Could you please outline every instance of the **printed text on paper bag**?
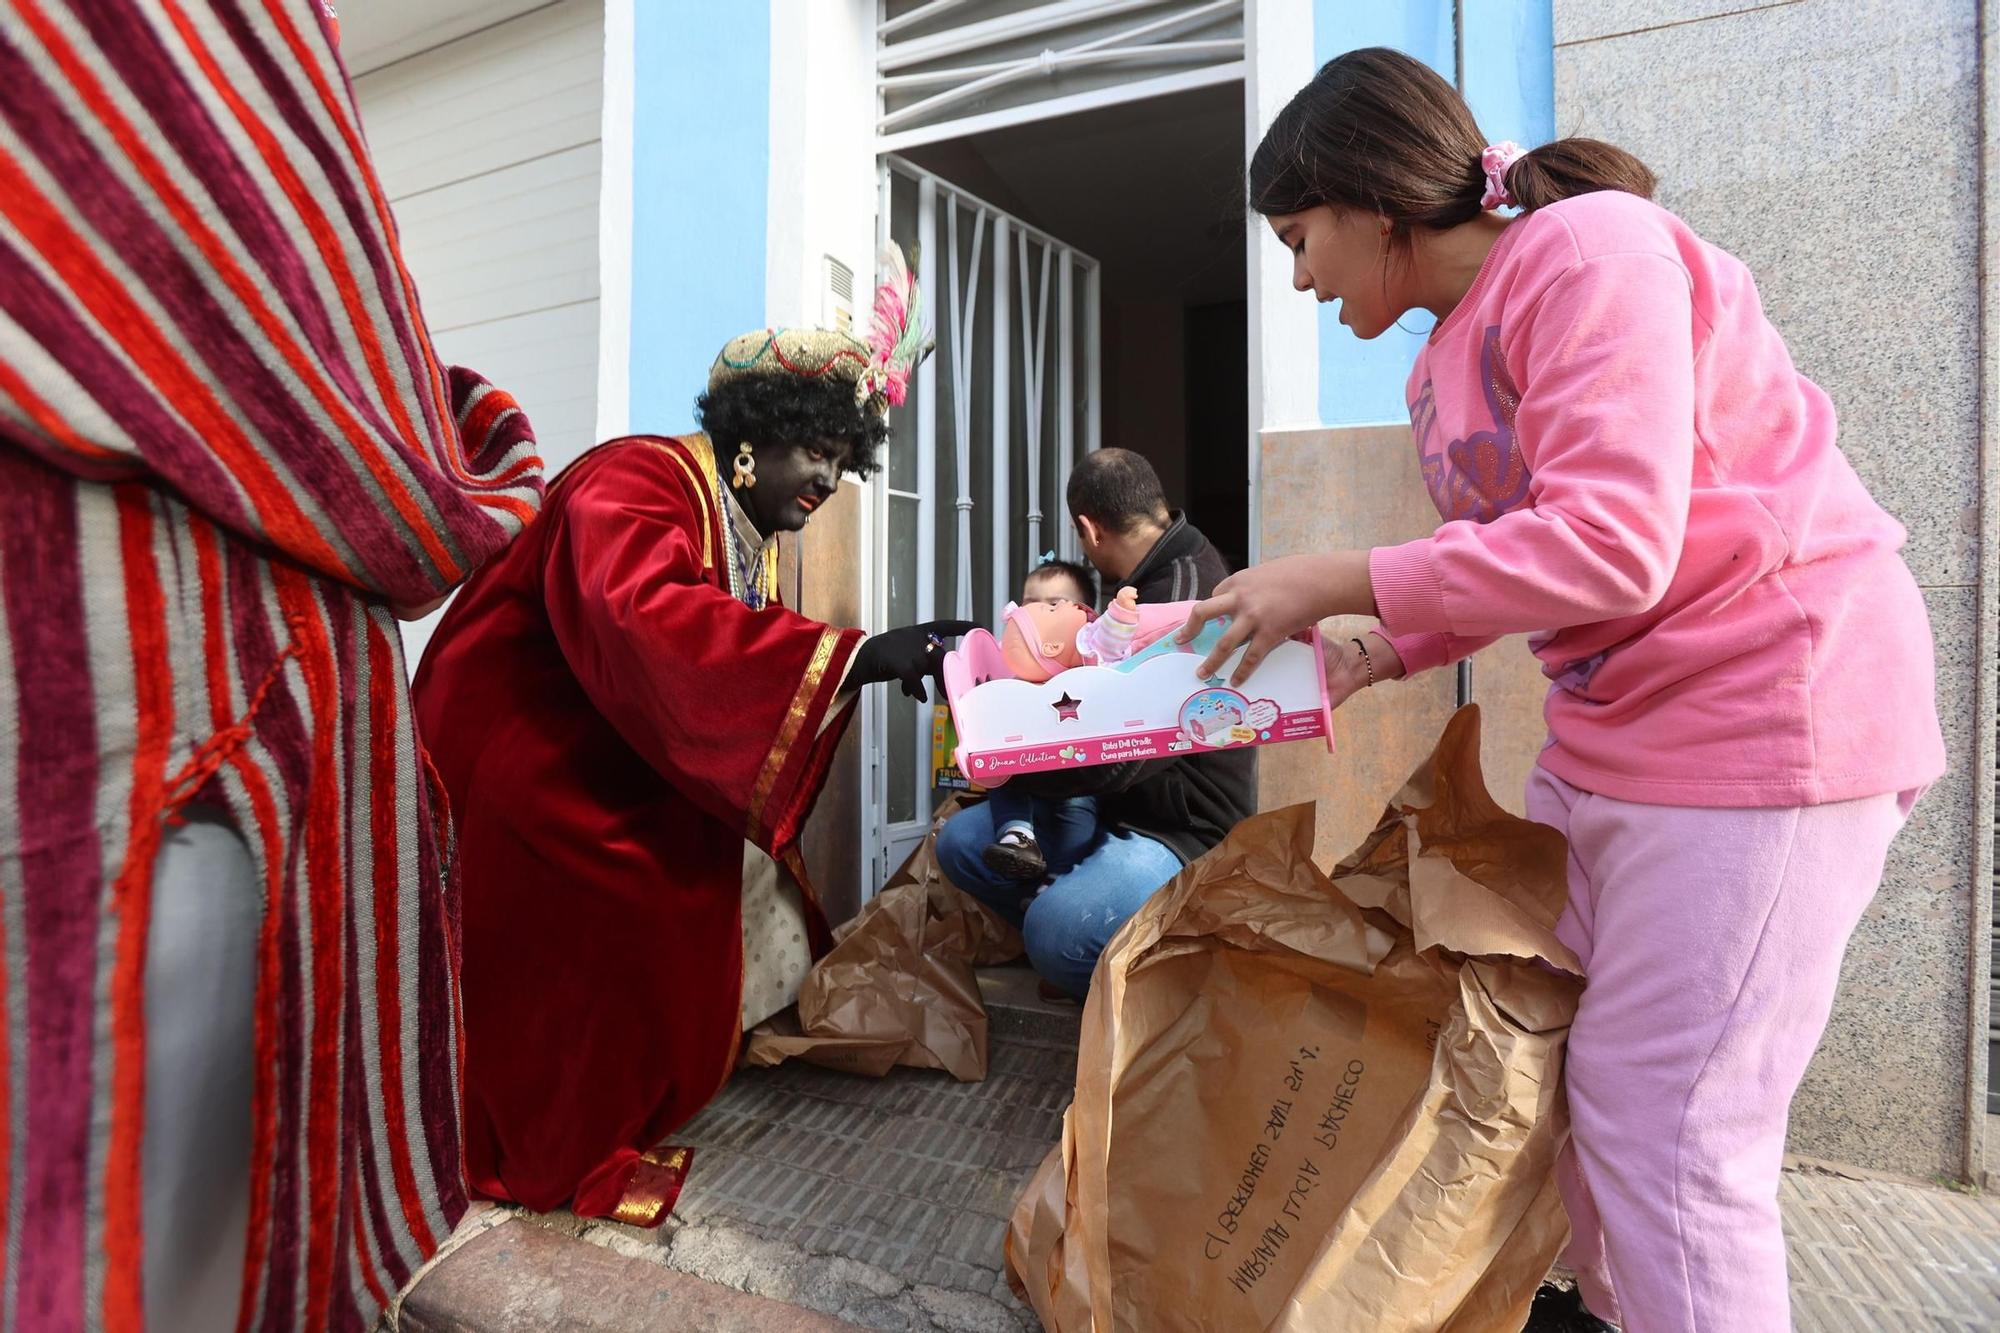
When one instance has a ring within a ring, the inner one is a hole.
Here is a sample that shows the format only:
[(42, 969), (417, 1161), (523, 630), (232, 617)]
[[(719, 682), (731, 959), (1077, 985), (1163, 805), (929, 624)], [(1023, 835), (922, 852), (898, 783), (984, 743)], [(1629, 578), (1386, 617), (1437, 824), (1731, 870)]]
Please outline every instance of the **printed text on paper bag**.
[[(1228, 1279), (1238, 1291), (1247, 1293), (1267, 1272), (1295, 1233), (1285, 1223), (1301, 1224), (1307, 1198), (1323, 1183), (1323, 1171), (1313, 1147), (1297, 1153), (1292, 1169), (1271, 1169), (1300, 1099), (1307, 1091), (1309, 1068), (1318, 1063), (1319, 1047), (1299, 1047), (1282, 1079), (1286, 1094), (1274, 1099), (1257, 1141), (1247, 1153), (1243, 1171), (1204, 1239), (1203, 1252), (1207, 1261), (1236, 1260)], [(1329, 1099), (1311, 1131), (1311, 1143), (1324, 1153), (1336, 1151), (1340, 1135), (1359, 1093), (1366, 1066), (1359, 1058), (1347, 1060)], [(1267, 1177), (1284, 1192), (1272, 1222), (1255, 1232), (1247, 1229), (1246, 1214)]]

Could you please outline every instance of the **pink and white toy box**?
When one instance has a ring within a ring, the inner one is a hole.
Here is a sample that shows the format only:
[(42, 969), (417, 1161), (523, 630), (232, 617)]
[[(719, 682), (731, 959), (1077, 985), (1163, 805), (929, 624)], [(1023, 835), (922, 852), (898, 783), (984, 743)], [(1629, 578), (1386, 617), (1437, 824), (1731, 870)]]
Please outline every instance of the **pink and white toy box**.
[(1330, 753), (1333, 742), (1319, 631), (1314, 629), (1276, 646), (1238, 689), (1227, 683), (1242, 653), (1232, 654), (1217, 677), (1199, 678), (1197, 670), (1220, 636), (1224, 623), (1214, 622), (1185, 647), (1166, 634), (1119, 664), (1074, 666), (1039, 684), (1014, 677), (993, 634), (981, 629), (965, 635), (941, 669), (959, 743), (955, 753), (958, 770), (979, 787), (994, 787), (1017, 775), (1072, 767), (1135, 761), (1302, 740), (1323, 739)]

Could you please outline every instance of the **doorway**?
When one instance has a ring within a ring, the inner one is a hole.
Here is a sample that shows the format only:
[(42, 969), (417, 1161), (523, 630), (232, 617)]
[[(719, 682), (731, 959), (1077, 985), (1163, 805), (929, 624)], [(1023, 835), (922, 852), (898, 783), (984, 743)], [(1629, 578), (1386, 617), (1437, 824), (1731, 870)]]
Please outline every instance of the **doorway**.
[[(1093, 447), (1127, 447), (1153, 462), (1168, 496), (1237, 568), (1250, 551), (1250, 479), (1244, 463), (1250, 370), (1243, 183), (1244, 93), (1240, 79), (929, 143), (885, 157), (878, 231), (916, 251), (938, 346), (895, 430), (876, 501), (878, 625), (957, 615), (989, 626), (1043, 553), (1077, 554), (1062, 492), (1072, 463)], [(869, 887), (877, 886), (924, 835), (945, 792), (933, 785), (932, 713), (897, 696), (877, 708), (868, 728), (874, 811)], [(995, 468), (994, 440), (1005, 440), (1006, 465)]]

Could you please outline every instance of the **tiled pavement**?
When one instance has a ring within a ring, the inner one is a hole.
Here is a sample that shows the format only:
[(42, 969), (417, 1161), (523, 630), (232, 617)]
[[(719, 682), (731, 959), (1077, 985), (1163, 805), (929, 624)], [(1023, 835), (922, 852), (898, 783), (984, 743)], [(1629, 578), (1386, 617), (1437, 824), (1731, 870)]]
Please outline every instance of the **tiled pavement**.
[(939, 1072), (899, 1070), (884, 1080), (859, 1078), (795, 1062), (770, 1070), (744, 1071), (675, 1141), (694, 1145), (696, 1165), (670, 1223), (666, 1261), (698, 1276), (803, 1303), (872, 1328), (1007, 1333), (1037, 1326), (1007, 1288), (1000, 1245), (1014, 1199), (1060, 1135), (1061, 1117), (1073, 1087), (1077, 1009), (1037, 1002), (1026, 970), (1005, 969), (987, 979), (993, 1024), (987, 1078), (964, 1085)]
[[(698, 1149), (689, 1184), (668, 1225), (653, 1233), (563, 1216), (508, 1221), (503, 1234), (537, 1223), (623, 1257), (618, 1270), (579, 1262), (566, 1287), (556, 1279), (561, 1250), (479, 1238), (413, 1291), (404, 1327), (425, 1330), (655, 1327), (677, 1329), (784, 1328), (810, 1310), (866, 1328), (923, 1333), (1018, 1333), (1037, 1324), (1006, 1288), (1000, 1244), (1014, 1197), (1056, 1138), (1073, 1079), (1076, 1012), (1037, 1004), (1023, 974), (987, 976), (994, 1028), (989, 1076), (982, 1084), (958, 1084), (943, 1074), (904, 1070), (874, 1081), (797, 1064), (739, 1074), (710, 1108), (675, 1139)], [(2000, 1202), (1913, 1184), (1864, 1180), (1804, 1169), (1787, 1172), (1782, 1192), (1799, 1333), (1902, 1333), (1906, 1330), (2000, 1330)], [(440, 1309), (478, 1292), (486, 1315)], [(728, 1305), (740, 1292), (763, 1298), (758, 1315)], [(512, 1304), (495, 1296), (512, 1282), (527, 1293)], [(658, 1311), (661, 1322), (629, 1323), (636, 1310)], [(514, 1309), (544, 1312), (520, 1324), (501, 1312)], [(553, 1300), (564, 1318), (548, 1321)]]
[(834, 1312), (874, 1327), (926, 1329), (930, 1325), (896, 1316), (905, 1295), (923, 1307), (923, 1288), (958, 1294), (952, 1304), (971, 1324), (929, 1312), (938, 1327), (1034, 1328), (1013, 1302), (1002, 1271), (1001, 1240), (1013, 1200), (1057, 1137), (1071, 1076), (1052, 1080), (1037, 1072), (1059, 1062), (1060, 1052), (1010, 1042), (994, 1044), (988, 1079), (980, 1085), (959, 1085), (943, 1075), (910, 1073), (875, 1082), (795, 1064), (740, 1078), (676, 1140), (695, 1145), (697, 1166), (676, 1209), (670, 1247), (691, 1262), (688, 1271), (722, 1280), (737, 1238), (755, 1239), (787, 1257), (775, 1296), (789, 1290), (797, 1256), (840, 1261), (856, 1284), (852, 1291), (831, 1290)]
[(1910, 1183), (1855, 1179), (1804, 1169), (1787, 1171), (1781, 1192), (1791, 1269), (1795, 1326), (1799, 1333), (1899, 1333), (1936, 1330), (1958, 1333), (2000, 1329), (2000, 1201)]

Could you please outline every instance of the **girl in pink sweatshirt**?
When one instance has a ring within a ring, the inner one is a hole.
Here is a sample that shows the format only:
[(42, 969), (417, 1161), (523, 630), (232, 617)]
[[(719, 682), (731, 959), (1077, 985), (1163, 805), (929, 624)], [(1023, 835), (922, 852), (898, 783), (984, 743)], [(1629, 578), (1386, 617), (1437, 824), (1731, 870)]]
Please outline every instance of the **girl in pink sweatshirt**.
[(1567, 1070), (1574, 1131), (1560, 1179), (1575, 1231), (1568, 1259), (1591, 1311), (1633, 1332), (1789, 1328), (1785, 1260), (1776, 1198), (1788, 1107), (1828, 1018), (1843, 952), (1917, 792), (1944, 772), (1926, 609), (1899, 552), (1905, 533), (1872, 499), (1838, 447), (1834, 407), (1794, 366), (1744, 266), (1649, 200), (1654, 176), (1630, 154), (1596, 141), (1567, 139), (1530, 151), (1487, 143), (1457, 91), (1419, 61), (1379, 48), (1332, 60), (1274, 121), (1250, 164), (1251, 202), (1295, 256), (1295, 281), (1368, 339), (1419, 307), (1437, 319), (1406, 393), (1423, 477), (1444, 522), (1432, 536), (1395, 547), (1288, 557), (1227, 579), (1198, 615), (1234, 618), (1210, 666), (1249, 639), (1242, 675), (1287, 635), (1335, 614), (1379, 615), (1382, 629), (1329, 655), (1336, 700), (1372, 683), (1450, 664), (1504, 635), (1527, 632), (1550, 680), (1547, 744), (1528, 793), (1531, 816), (1565, 831), (1571, 846), (1571, 900), (1559, 930), (1589, 977), (1571, 1035)]

